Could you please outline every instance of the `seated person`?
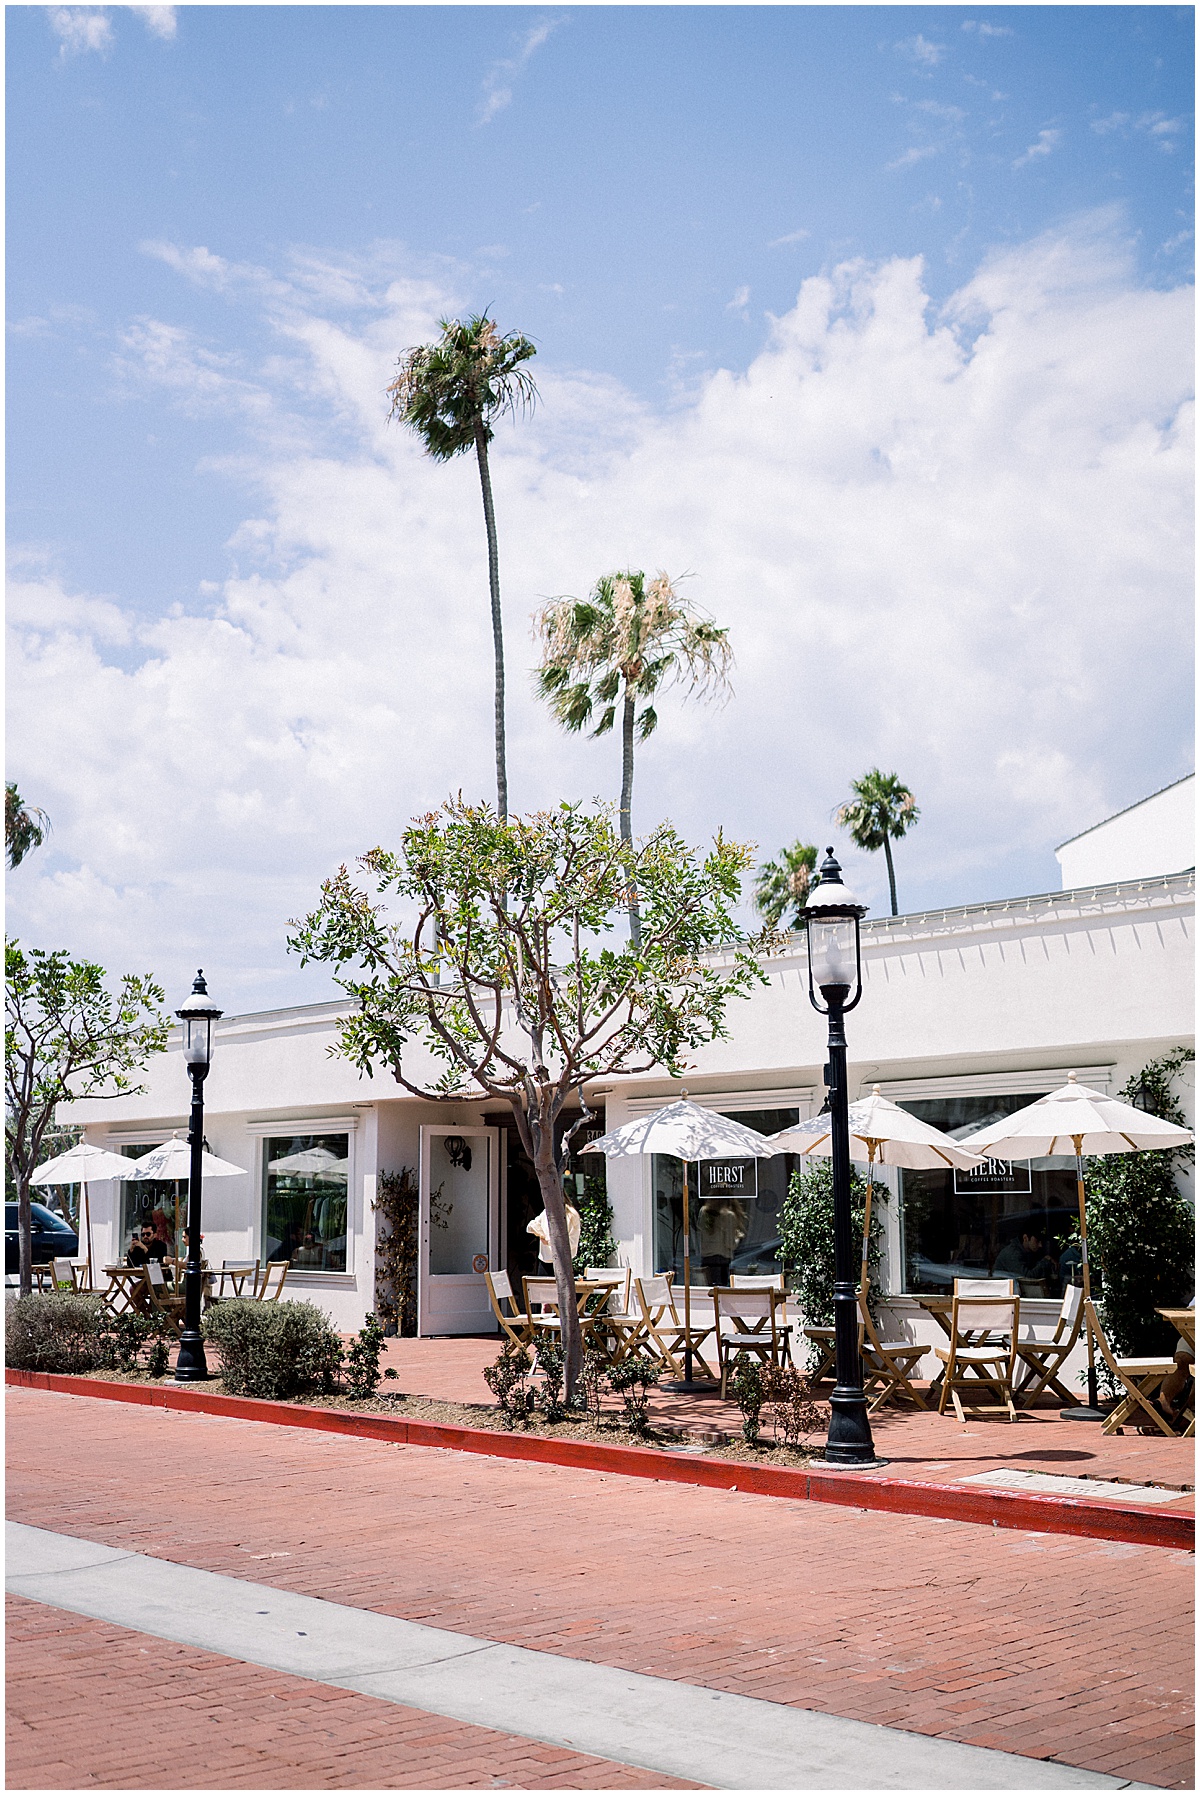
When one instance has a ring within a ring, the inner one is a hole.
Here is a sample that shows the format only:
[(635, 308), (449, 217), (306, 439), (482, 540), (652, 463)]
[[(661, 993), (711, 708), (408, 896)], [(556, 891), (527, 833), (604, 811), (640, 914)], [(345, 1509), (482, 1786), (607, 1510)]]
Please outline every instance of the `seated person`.
[(1028, 1240), (1028, 1235), (1019, 1240), (1016, 1235), (1012, 1235), (1001, 1247), (994, 1262), (992, 1275), (996, 1277), (1005, 1277), (1015, 1279), (1029, 1276), (1027, 1255), (1023, 1240)]
[(125, 1256), (127, 1266), (144, 1268), (151, 1258), (150, 1247), (154, 1239), (153, 1228), (147, 1223), (142, 1226), (140, 1230), (134, 1232)]
[(304, 1235), (302, 1245), (295, 1249), (292, 1262), (295, 1266), (322, 1266), (324, 1259), (323, 1247), (315, 1240), (313, 1233), (309, 1232)]
[(1082, 1284), (1082, 1270), (1083, 1258), (1081, 1242), (1078, 1236), (1071, 1236), (1063, 1246), (1059, 1259), (1059, 1269), (1064, 1285), (1068, 1283), (1078, 1285)]
[(1028, 1257), (1028, 1268), (1024, 1276), (1029, 1280), (1042, 1282), (1048, 1292), (1056, 1292), (1058, 1285), (1059, 1268), (1047, 1244), (1039, 1233), (1033, 1232), (1023, 1235), (1023, 1247)]

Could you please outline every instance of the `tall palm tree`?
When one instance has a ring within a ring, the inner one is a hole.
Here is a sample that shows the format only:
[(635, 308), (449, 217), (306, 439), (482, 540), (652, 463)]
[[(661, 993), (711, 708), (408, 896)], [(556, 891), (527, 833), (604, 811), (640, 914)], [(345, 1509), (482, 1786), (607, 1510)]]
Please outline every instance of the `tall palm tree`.
[[(651, 701), (665, 680), (671, 676), (699, 695), (729, 691), (727, 672), (733, 658), (726, 631), (681, 600), (665, 572), (648, 582), (643, 571), (626, 570), (602, 576), (586, 601), (563, 596), (546, 605), (534, 622), (544, 653), (537, 674), (538, 689), (565, 730), (576, 733), (590, 724), (597, 706), (603, 707), (590, 733), (597, 738), (613, 728), (620, 706), (622, 741), (622, 775), (619, 818), (620, 838), (630, 846), (635, 734), (643, 743), (657, 727), (658, 715)], [(628, 908), (633, 947), (640, 947), (640, 919), (635, 893)]]
[(6, 859), (10, 869), (17, 867), (29, 852), (42, 845), (51, 827), (49, 816), (38, 807), (26, 805), (15, 782), (7, 782), (5, 819), (6, 835)]
[(851, 784), (854, 797), (835, 810), (835, 822), (849, 830), (852, 839), (859, 848), (869, 852), (884, 850), (888, 871), (892, 916), (899, 915), (890, 841), (901, 838), (919, 819), (920, 813), (913, 795), (894, 773), (885, 775), (876, 767)]
[(754, 888), (754, 904), (770, 928), (778, 928), (790, 911), (791, 927), (799, 927), (802, 921), (817, 862), (817, 847), (797, 841), (782, 849), (777, 859), (766, 861), (756, 874)]
[(387, 389), (392, 399), (391, 416), (413, 428), (434, 460), (446, 461), (473, 448), (477, 457), (486, 525), (495, 673), (495, 742), (498, 815), (505, 820), (508, 807), (506, 756), (504, 663), (498, 549), (488, 452), (496, 418), (532, 407), (538, 395), (534, 380), (523, 365), (536, 354), (535, 344), (517, 331), (501, 337), (493, 321), (483, 313), (462, 321), (442, 319), (438, 341), (410, 349), (399, 361), (399, 373)]

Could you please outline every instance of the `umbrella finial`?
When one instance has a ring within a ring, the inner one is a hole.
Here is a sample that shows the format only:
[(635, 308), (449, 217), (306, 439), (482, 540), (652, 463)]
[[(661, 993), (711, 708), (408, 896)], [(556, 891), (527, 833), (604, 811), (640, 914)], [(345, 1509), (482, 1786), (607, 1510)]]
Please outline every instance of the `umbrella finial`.
[(878, 1098), (881, 1094), (881, 1086), (877, 1083), (872, 1086), (872, 1095)]
[(1068, 1084), (1073, 1085), (1077, 1083), (1077, 1079), (1075, 1071), (1068, 1071)]

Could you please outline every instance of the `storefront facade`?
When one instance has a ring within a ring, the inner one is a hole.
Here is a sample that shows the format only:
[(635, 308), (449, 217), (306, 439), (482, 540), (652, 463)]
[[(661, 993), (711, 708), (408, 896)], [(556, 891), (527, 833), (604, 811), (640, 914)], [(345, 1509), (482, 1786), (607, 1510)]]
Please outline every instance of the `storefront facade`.
[[(508, 1117), (493, 1104), (420, 1103), (381, 1074), (369, 1080), (329, 1053), (343, 1009), (333, 1003), (224, 1019), (207, 1091), (206, 1132), (211, 1151), (245, 1169), (243, 1177), (214, 1180), (204, 1190), (207, 1258), (289, 1257), (288, 1293), (318, 1302), (341, 1329), (356, 1328), (374, 1303), (376, 1195), (380, 1174), (411, 1168), (420, 1185), (422, 1332), (487, 1330), (480, 1266), (508, 1266), (517, 1277), (539, 1268), (527, 1221), (542, 1206)], [(964, 1134), (1061, 1083), (1070, 1069), (1084, 1082), (1114, 1093), (1150, 1059), (1192, 1040), (1194, 874), (1186, 873), (864, 923), (862, 1001), (849, 1019), (851, 1095), (874, 1087), (952, 1134)], [(1070, 1275), (1073, 1176), (1066, 1162), (990, 1163), (982, 1175), (883, 1174), (884, 1285), (895, 1322), (930, 1344), (934, 1336), (913, 1297), (946, 1289), (954, 1276), (1000, 1270), (1039, 1239), (1047, 1250), (1028, 1297), (1034, 1313), (1054, 1315), (1061, 1278)], [(689, 1096), (768, 1134), (821, 1108), (825, 1026), (809, 1005), (800, 937), (766, 965), (767, 984), (729, 1010), (729, 1036), (699, 1053), (684, 1082)], [(794, 1161), (777, 1159), (700, 1169), (691, 1256), (700, 1282), (778, 1264), (778, 1213)], [(619, 1260), (640, 1275), (681, 1268), (681, 1168), (673, 1160), (615, 1161), (606, 1168)], [(151, 1063), (145, 1095), (73, 1108), (96, 1144), (140, 1152), (186, 1126), (187, 1078), (176, 1052)], [(678, 1082), (650, 1076), (609, 1082), (590, 1093), (593, 1134), (679, 1096)], [(93, 1262), (108, 1265), (123, 1255), (134, 1214), (117, 1186), (93, 1186)], [(572, 1189), (606, 1176), (602, 1161), (573, 1158)], [(1191, 1079), (1180, 1086), (1191, 1113)]]

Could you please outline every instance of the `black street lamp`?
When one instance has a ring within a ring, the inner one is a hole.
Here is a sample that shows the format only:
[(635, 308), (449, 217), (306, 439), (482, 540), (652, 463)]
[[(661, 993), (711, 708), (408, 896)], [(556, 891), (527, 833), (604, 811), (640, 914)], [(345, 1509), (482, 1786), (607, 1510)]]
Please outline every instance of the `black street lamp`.
[(201, 1241), (204, 1134), (203, 1119), (203, 1088), (215, 1046), (214, 1022), (223, 1014), (209, 999), (202, 969), (197, 974), (191, 994), (176, 1013), (183, 1026), (183, 1052), (193, 1085), (189, 1127), (190, 1163), (184, 1320), (175, 1372), (176, 1382), (202, 1381), (209, 1377), (201, 1332), (203, 1273)]
[(841, 869), (830, 848), (805, 907), (810, 1001), (818, 1012), (828, 1016), (828, 1064), (825, 1071), (831, 1127), (835, 1244), (834, 1316), (836, 1383), (832, 1396), (825, 1462), (831, 1466), (852, 1468), (878, 1464), (868, 1417), (859, 1346), (859, 1314), (852, 1226), (845, 1014), (861, 1000), (860, 921), (866, 910), (843, 883)]

